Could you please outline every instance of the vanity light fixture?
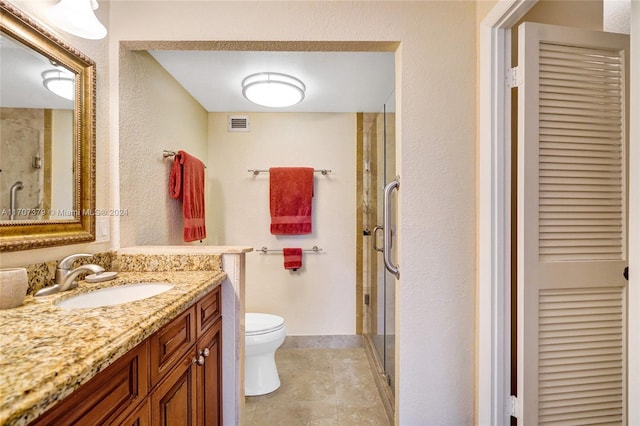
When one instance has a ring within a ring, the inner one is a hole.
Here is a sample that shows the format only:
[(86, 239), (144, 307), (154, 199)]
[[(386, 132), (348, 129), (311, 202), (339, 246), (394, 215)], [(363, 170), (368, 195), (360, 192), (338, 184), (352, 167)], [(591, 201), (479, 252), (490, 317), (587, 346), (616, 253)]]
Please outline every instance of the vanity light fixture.
[(299, 103), (304, 99), (306, 88), (303, 82), (296, 78), (286, 74), (271, 72), (263, 72), (247, 76), (242, 82), (242, 93), (245, 98), (254, 103), (262, 106), (271, 107), (285, 107), (294, 105)]
[(94, 10), (98, 9), (98, 4), (96, 0), (60, 0), (58, 3), (50, 7), (46, 13), (49, 20), (59, 28), (69, 33), (83, 38), (96, 40), (104, 38), (107, 34), (107, 30), (95, 15)]
[(75, 79), (72, 75), (59, 69), (52, 69), (43, 72), (42, 75), (44, 87), (55, 94), (69, 100), (74, 100), (74, 87)]

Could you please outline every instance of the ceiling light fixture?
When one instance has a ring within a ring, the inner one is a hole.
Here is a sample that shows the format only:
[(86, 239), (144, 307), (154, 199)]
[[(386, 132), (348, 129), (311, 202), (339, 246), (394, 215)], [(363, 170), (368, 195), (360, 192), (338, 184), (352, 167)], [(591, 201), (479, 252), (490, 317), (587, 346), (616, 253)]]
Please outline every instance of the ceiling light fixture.
[(43, 72), (42, 75), (44, 87), (55, 94), (69, 100), (74, 100), (74, 86), (75, 80), (73, 76), (58, 69), (52, 69)]
[(96, 0), (60, 0), (60, 2), (50, 7), (46, 13), (49, 20), (59, 28), (69, 33), (83, 38), (96, 40), (104, 38), (107, 34), (107, 30), (94, 14), (94, 10), (98, 9), (98, 4)]
[(270, 72), (251, 74), (242, 81), (242, 93), (245, 98), (256, 104), (268, 107), (285, 107), (294, 105), (299, 103), (304, 99), (306, 88), (303, 82), (296, 78), (286, 74)]

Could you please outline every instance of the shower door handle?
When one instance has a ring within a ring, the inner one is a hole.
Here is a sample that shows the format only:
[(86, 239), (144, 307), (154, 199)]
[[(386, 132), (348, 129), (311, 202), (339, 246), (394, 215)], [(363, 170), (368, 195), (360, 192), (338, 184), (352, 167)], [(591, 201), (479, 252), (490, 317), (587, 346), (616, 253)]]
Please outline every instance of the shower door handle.
[(378, 225), (376, 226), (375, 226), (372, 233), (373, 235), (373, 249), (376, 251), (380, 252), (384, 252), (384, 247), (378, 247), (377, 244), (377, 231), (383, 230), (384, 229), (382, 226)]
[(391, 244), (392, 232), (391, 234), (390, 213), (390, 194), (395, 189), (399, 190), (399, 177), (385, 186), (384, 193), (384, 246), (383, 257), (386, 269), (391, 273), (399, 280), (399, 265), (393, 265), (390, 258)]

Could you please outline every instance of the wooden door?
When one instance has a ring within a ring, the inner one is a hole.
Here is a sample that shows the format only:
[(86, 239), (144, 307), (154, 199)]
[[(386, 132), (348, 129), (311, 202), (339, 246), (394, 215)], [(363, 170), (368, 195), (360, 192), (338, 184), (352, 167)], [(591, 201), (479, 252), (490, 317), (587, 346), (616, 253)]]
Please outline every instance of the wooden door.
[(198, 365), (196, 374), (198, 394), (197, 396), (198, 416), (198, 425), (216, 426), (222, 425), (222, 322), (220, 318), (215, 325), (206, 332), (198, 341), (198, 356), (201, 356), (202, 365)]
[(627, 263), (628, 123), (627, 102), (628, 36), (529, 23), (519, 26), (518, 70), (523, 82), (518, 91), (518, 207), (517, 350), (518, 400), (521, 410), (517, 424), (626, 424), (626, 389), (627, 343), (626, 328), (627, 286), (622, 274)]
[(196, 396), (197, 392), (196, 381), (196, 367), (194, 363), (194, 351), (189, 351), (167, 375), (154, 390), (151, 395), (151, 406), (152, 424), (158, 426), (187, 426), (196, 425), (197, 415), (197, 409)]

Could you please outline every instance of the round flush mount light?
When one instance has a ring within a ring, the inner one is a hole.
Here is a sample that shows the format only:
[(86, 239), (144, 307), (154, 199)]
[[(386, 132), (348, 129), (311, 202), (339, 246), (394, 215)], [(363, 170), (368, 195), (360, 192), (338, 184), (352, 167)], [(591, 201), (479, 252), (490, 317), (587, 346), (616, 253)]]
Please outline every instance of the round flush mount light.
[(75, 81), (72, 75), (69, 74), (58, 69), (53, 69), (42, 72), (43, 86), (55, 94), (69, 100), (74, 100), (74, 85)]
[(248, 75), (242, 82), (242, 93), (245, 98), (254, 103), (262, 106), (271, 107), (285, 107), (294, 105), (299, 103), (304, 99), (306, 87), (303, 82), (296, 78), (287, 74), (267, 72)]

